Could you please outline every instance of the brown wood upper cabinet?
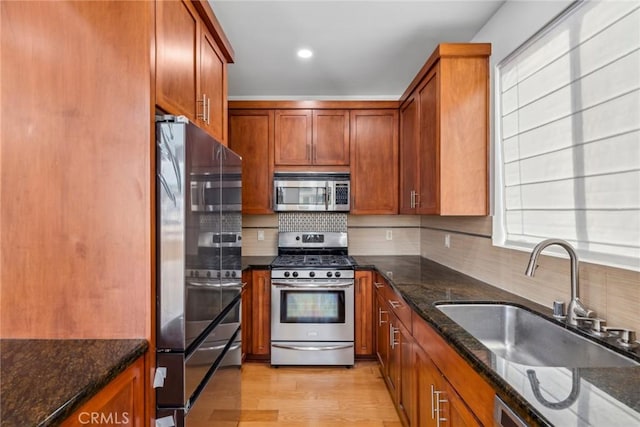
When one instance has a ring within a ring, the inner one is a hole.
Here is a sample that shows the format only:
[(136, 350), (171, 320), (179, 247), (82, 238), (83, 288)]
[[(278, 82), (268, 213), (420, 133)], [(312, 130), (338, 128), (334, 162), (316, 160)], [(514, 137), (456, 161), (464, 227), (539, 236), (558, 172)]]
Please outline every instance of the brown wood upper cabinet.
[(281, 110), (275, 110), (275, 166), (349, 166), (349, 112), (345, 110), (313, 110), (307, 109), (297, 110)]
[(430, 57), (402, 97), (400, 135), (400, 214), (479, 215), (488, 215), (488, 147), (489, 87), (489, 57), (492, 47), (488, 44), (441, 44)]
[(247, 214), (266, 214), (273, 213), (272, 197), (273, 189), (273, 149), (274, 127), (274, 110), (229, 110), (229, 147), (243, 157), (242, 170), (243, 191), (242, 196), (242, 213)]
[(398, 110), (382, 109), (379, 110), (352, 110), (350, 119), (351, 137), (350, 162), (351, 178), (351, 214), (398, 214)]
[(227, 84), (226, 67), (227, 61), (213, 37), (206, 27), (191, 1), (160, 1), (156, 3), (157, 16), (156, 35), (156, 104), (168, 113), (184, 115), (222, 142), (227, 143)]

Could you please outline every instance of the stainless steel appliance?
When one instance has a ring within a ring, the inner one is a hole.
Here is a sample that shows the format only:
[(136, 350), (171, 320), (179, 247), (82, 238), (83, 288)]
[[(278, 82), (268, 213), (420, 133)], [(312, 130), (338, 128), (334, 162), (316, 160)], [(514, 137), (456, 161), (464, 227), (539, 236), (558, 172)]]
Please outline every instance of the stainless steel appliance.
[(310, 173), (280, 172), (274, 174), (274, 211), (343, 211), (348, 212), (350, 208), (350, 175), (346, 173)]
[[(241, 241), (242, 221), (239, 191), (241, 187), (241, 158), (183, 117), (157, 116), (156, 122), (157, 164), (157, 339), (156, 370), (154, 384), (156, 395), (156, 420), (162, 425), (195, 426), (198, 420), (209, 419), (209, 427), (229, 421), (228, 414), (238, 413), (240, 398), (241, 327)], [(225, 182), (232, 182), (233, 204), (225, 201)], [(212, 409), (227, 410), (223, 421), (217, 418)], [(216, 396), (224, 395), (225, 399), (216, 400)]]
[(280, 232), (279, 237), (279, 255), (271, 264), (272, 313), (271, 322), (271, 365), (339, 365), (352, 366), (354, 362), (354, 265), (347, 253), (347, 233), (310, 233)]
[(191, 210), (194, 212), (209, 212), (216, 211), (222, 208), (224, 210), (235, 210), (241, 206), (241, 183), (240, 174), (226, 174), (223, 176), (216, 174), (202, 173), (204, 174), (192, 174), (190, 188)]

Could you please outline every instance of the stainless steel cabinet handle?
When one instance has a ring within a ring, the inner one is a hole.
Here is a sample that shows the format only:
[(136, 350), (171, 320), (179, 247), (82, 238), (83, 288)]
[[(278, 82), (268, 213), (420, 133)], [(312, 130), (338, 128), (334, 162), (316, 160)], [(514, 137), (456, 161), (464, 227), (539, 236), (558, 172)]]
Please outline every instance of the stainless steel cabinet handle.
[(388, 301), (392, 308), (397, 309), (402, 307), (402, 305), (399, 301), (395, 301), (389, 300)]
[(440, 407), (440, 403), (446, 403), (449, 401), (446, 399), (441, 399), (441, 395), (445, 393), (441, 391), (434, 391), (435, 396), (436, 400), (436, 427), (440, 427), (440, 422), (446, 422), (447, 418), (446, 417), (442, 417), (442, 408)]
[(380, 288), (384, 287), (384, 284), (379, 282), (374, 282), (374, 285), (376, 289), (380, 289)]
[(411, 208), (415, 208), (416, 206), (416, 194), (415, 190), (411, 190), (410, 195), (410, 206)]
[(201, 104), (202, 108), (201, 113), (196, 112), (196, 119), (200, 119), (204, 122), (206, 122), (206, 95), (202, 94), (202, 100), (198, 99), (196, 104)]
[(378, 319), (379, 317), (379, 326), (383, 326), (381, 325), (388, 322), (382, 320), (382, 315), (384, 314), (388, 314), (388, 311), (385, 311), (380, 308), (378, 308), (379, 314)]
[(430, 394), (431, 408), (431, 419), (435, 419), (435, 410), (436, 404), (434, 400), (435, 393), (435, 389), (433, 384), (430, 384), (430, 388), (431, 396)]
[(399, 330), (398, 328), (393, 327), (392, 323), (390, 322), (389, 321), (390, 329), (389, 327), (390, 334), (389, 339), (390, 337), (390, 345), (391, 349), (395, 349), (396, 345), (400, 343), (396, 341), (395, 337)]
[(210, 119), (210, 104), (211, 98), (207, 98), (207, 105), (206, 122), (209, 126), (211, 122)]

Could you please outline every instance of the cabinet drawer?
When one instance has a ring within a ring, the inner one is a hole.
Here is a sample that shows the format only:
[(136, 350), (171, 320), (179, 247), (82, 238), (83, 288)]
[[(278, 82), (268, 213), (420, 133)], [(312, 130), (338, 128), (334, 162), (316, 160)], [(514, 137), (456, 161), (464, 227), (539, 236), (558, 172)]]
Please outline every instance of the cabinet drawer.
[(383, 299), (392, 311), (397, 317), (410, 334), (412, 330), (412, 310), (403, 298), (391, 286), (391, 285), (378, 274), (376, 274), (374, 284), (377, 293), (382, 296)]

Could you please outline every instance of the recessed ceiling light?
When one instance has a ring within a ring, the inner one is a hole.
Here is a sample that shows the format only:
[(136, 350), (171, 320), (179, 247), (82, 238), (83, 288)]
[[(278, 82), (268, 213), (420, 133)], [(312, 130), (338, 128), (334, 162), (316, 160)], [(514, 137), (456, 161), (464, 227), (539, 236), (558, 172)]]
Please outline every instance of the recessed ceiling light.
[(297, 53), (298, 57), (303, 58), (305, 59), (310, 58), (313, 56), (313, 52), (311, 50), (307, 49), (301, 49), (297, 51)]

